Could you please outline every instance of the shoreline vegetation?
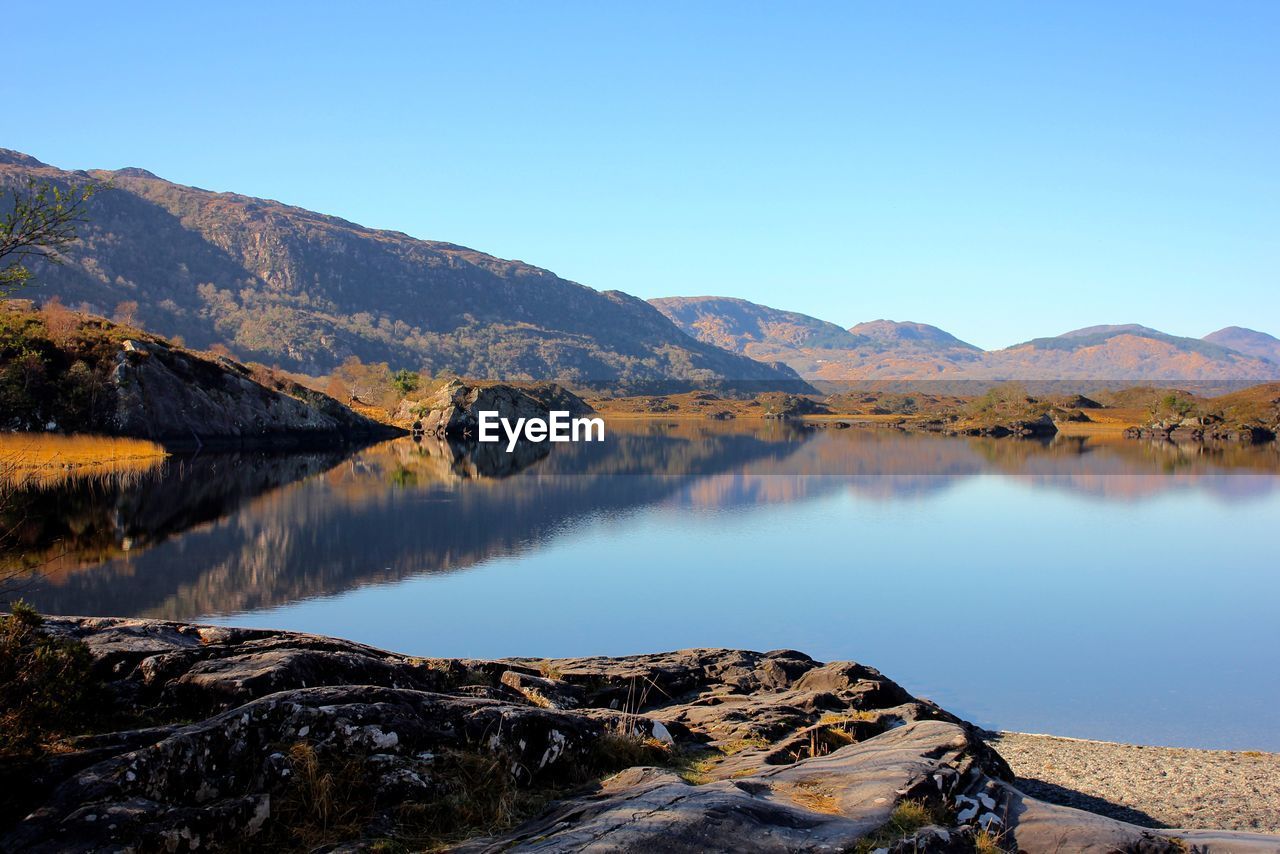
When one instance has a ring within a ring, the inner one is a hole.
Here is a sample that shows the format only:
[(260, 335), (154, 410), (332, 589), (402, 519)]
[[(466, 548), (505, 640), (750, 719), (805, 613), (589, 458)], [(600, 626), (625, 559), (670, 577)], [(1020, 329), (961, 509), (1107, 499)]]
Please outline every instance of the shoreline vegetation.
[[(13, 795), (0, 815), (0, 844), (12, 851), (79, 851), (111, 846), (181, 850), (308, 850), (337, 844), (350, 851), (564, 849), (591, 843), (612, 849), (691, 851), (711, 833), (719, 848), (743, 850), (1021, 850), (1266, 851), (1280, 840), (1256, 831), (1274, 831), (1277, 755), (1199, 751), (1198, 764), (1178, 765), (1191, 752), (1059, 739), (1046, 754), (1012, 743), (1047, 737), (982, 732), (861, 663), (816, 661), (796, 651), (694, 650), (613, 658), (469, 660), (417, 658), (317, 635), (133, 619), (45, 617), (22, 605), (0, 620), (4, 659), (0, 688), (7, 710), (0, 733), (0, 780)], [(1126, 773), (1123, 754), (1137, 750), (1159, 757), (1164, 773), (1195, 779), (1202, 809), (1186, 809), (1183, 791), (1143, 769)], [(1097, 763), (1102, 749), (1110, 758), (1073, 788), (1044, 779), (1050, 764)], [(1145, 783), (1112, 801), (1098, 785), (1116, 774)], [(1252, 776), (1202, 775), (1206, 762), (1218, 766), (1248, 764)], [(1172, 828), (1167, 817), (1190, 818), (1190, 827)], [(1008, 743), (1013, 768), (999, 751)], [(1263, 789), (1243, 791), (1256, 778)]]
[(148, 471), (161, 464), (170, 454), (161, 446), (150, 441), (121, 437), (78, 434), (69, 435), (46, 433), (0, 432), (0, 484), (10, 487), (34, 485), (47, 486), (78, 478), (126, 477)]
[(1115, 387), (1086, 394), (1061, 390), (1033, 391), (1018, 382), (979, 384), (963, 395), (954, 386), (926, 383), (834, 387), (829, 393), (683, 391), (679, 393), (611, 396), (546, 382), (475, 380), (444, 374), (434, 377), (350, 359), (328, 376), (308, 376), (235, 361), (222, 351), (197, 352), (128, 326), (70, 310), (53, 301), (37, 310), (29, 301), (8, 300), (0, 308), (0, 429), (69, 434), (89, 432), (150, 439), (172, 450), (218, 445), (343, 443), (423, 431), (476, 436), (477, 412), (492, 408), (503, 417), (545, 417), (554, 408), (615, 418), (779, 419), (817, 427), (877, 426), (950, 435), (1033, 437), (1064, 435), (1267, 442), (1280, 433), (1280, 383), (1265, 383), (1213, 396), (1183, 389), (1149, 386)]

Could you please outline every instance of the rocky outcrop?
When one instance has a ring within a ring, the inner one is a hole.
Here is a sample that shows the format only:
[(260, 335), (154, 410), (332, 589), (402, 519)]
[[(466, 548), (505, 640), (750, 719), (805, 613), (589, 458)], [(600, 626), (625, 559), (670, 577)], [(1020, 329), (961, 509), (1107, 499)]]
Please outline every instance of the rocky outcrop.
[[(290, 633), (108, 618), (49, 618), (48, 631), (85, 643), (122, 720), (146, 721), (143, 727), (82, 737), (27, 771), (0, 837), (0, 849), (31, 851), (299, 849), (340, 843), (345, 852), (398, 840), (415, 849), (447, 841), (463, 851), (940, 851), (972, 850), (979, 836), (995, 837), (1008, 849), (1181, 851), (1180, 832), (1149, 830), (1028, 798), (1012, 786), (1010, 771), (973, 728), (862, 664), (818, 662), (795, 651), (694, 650), (621, 658), (472, 660), (412, 658), (336, 639)], [(1196, 833), (1203, 850), (1241, 850), (1277, 842), (1274, 837)], [(549, 806), (530, 808), (530, 798), (500, 801), (501, 820), (482, 808), (504, 794), (555, 790), (564, 797)], [(484, 817), (482, 839), (466, 816)], [(317, 831), (315, 811), (331, 810)]]
[(808, 415), (829, 414), (830, 410), (825, 403), (819, 402), (808, 396), (784, 394), (764, 394), (756, 398), (764, 410), (764, 419), (788, 419), (802, 417)]
[(111, 425), (118, 434), (150, 439), (173, 447), (193, 444), (296, 444), (329, 439), (355, 440), (397, 435), (400, 431), (367, 419), (327, 396), (292, 383), (280, 383), (280, 388), (269, 388), (256, 381), (247, 367), (224, 357), (208, 359), (155, 339), (128, 339), (123, 342), (109, 377), (117, 398)]
[(138, 437), (158, 442), (171, 449), (223, 446), (337, 444), (397, 435), (404, 431), (367, 419), (333, 399), (261, 367), (254, 369), (224, 356), (194, 352), (162, 338), (91, 315), (51, 307), (37, 312), (29, 301), (10, 300), (0, 303), (0, 323), (7, 332), (0, 344), (0, 429), (78, 432)]
[(957, 434), (976, 436), (986, 436), (1000, 438), (1012, 436), (1025, 438), (1042, 437), (1051, 437), (1057, 433), (1058, 429), (1051, 414), (1046, 413), (1036, 418), (1017, 419), (1004, 422), (963, 427), (953, 432)]
[(1037, 417), (985, 420), (980, 422), (966, 421), (954, 413), (944, 417), (915, 420), (905, 418), (892, 422), (887, 426), (907, 432), (923, 432), (947, 435), (998, 438), (1047, 438), (1058, 434), (1058, 426), (1049, 412)]
[(594, 412), (586, 402), (557, 384), (535, 384), (521, 387), (499, 384), (477, 384), (455, 379), (448, 382), (425, 399), (402, 402), (395, 416), (396, 422), (409, 428), (415, 433), (443, 438), (474, 439), (478, 432), (478, 412), (495, 411), (499, 416), (514, 423), (519, 418), (546, 418), (551, 410), (570, 412), (571, 417)]
[(1257, 424), (1235, 424), (1225, 423), (1222, 418), (1210, 415), (1154, 420), (1143, 426), (1126, 428), (1124, 435), (1128, 438), (1163, 439), (1175, 441), (1197, 442), (1208, 441), (1237, 442), (1247, 444), (1258, 444), (1275, 440), (1280, 425), (1269, 427)]

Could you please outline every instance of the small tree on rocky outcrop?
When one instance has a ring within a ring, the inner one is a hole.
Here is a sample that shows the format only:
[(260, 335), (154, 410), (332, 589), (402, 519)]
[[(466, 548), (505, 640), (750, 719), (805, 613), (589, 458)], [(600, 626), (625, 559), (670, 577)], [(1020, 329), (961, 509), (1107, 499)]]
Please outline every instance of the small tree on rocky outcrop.
[(4, 297), (28, 284), (32, 275), (27, 264), (41, 259), (54, 264), (63, 264), (62, 253), (77, 240), (77, 226), (85, 221), (84, 212), (88, 201), (98, 190), (97, 184), (70, 185), (63, 187), (51, 182), (30, 180), (22, 190), (11, 190), (3, 195), (12, 196), (10, 202), (0, 204), (0, 210), (7, 211), (0, 219), (0, 297)]

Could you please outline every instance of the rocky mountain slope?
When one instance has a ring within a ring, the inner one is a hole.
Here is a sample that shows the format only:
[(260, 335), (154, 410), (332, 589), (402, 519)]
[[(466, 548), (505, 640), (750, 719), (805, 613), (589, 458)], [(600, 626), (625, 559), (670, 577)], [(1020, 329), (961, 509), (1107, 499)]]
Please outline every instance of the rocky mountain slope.
[[(1009, 768), (974, 728), (866, 666), (847, 661), (824, 664), (796, 651), (693, 650), (618, 658), (471, 660), (414, 658), (335, 639), (293, 633), (122, 619), (20, 617), (29, 647), (46, 631), (68, 649), (80, 645), (86, 677), (80, 703), (92, 701), (98, 734), (45, 733), (63, 739), (59, 751), (0, 763), (0, 778), (16, 786), (0, 817), (0, 847), (31, 852), (122, 850), (333, 850), (434, 849), (442, 843), (460, 851), (860, 851), (1087, 850), (1163, 852), (1273, 850), (1277, 837), (1232, 832), (1153, 830), (1031, 798), (1017, 788)], [(77, 720), (64, 705), (59, 720)]]
[(773, 386), (797, 380), (793, 373), (690, 339), (647, 303), (617, 291), (599, 292), (523, 262), (499, 259), (461, 246), (377, 230), (273, 201), (176, 185), (140, 169), (67, 173), (18, 152), (0, 150), (0, 187), (11, 187), (31, 179), (111, 182), (91, 203), (81, 242), (69, 254), (68, 265), (34, 270), (40, 287), (25, 294), (41, 300), (53, 297), (109, 315), (121, 310), (145, 328), (201, 348), (224, 342), (240, 357), (315, 373), (326, 372), (349, 356), (435, 373), (443, 369), (475, 378), (548, 380), (639, 389), (749, 384)]
[(32, 311), (27, 301), (0, 302), (0, 430), (52, 430), (120, 435), (149, 439), (173, 448), (207, 444), (294, 444), (305, 441), (341, 441), (374, 438), (400, 432), (360, 416), (332, 398), (270, 374), (255, 371), (231, 359), (192, 352), (146, 332), (65, 310)]
[(762, 356), (784, 362), (808, 380), (841, 381), (875, 380), (1090, 381), (1261, 381), (1280, 378), (1280, 341), (1265, 334), (1233, 326), (1201, 339), (1174, 336), (1137, 324), (1087, 327), (1050, 338), (1040, 338), (997, 351), (983, 351), (938, 328), (924, 324), (881, 320), (858, 324), (846, 330), (820, 319), (737, 300), (709, 297), (652, 299), (651, 303), (692, 336), (747, 355)]
[(655, 298), (649, 302), (684, 330), (709, 343), (759, 359), (803, 349), (847, 349), (865, 343), (864, 339), (834, 324), (796, 312), (782, 311), (735, 298), (721, 297)]
[(838, 325), (795, 312), (783, 311), (739, 299), (720, 297), (669, 297), (649, 301), (679, 327), (699, 340), (758, 359), (783, 362), (806, 378), (832, 380), (880, 376), (896, 378), (927, 378), (944, 366), (964, 364), (976, 358), (982, 351), (930, 325), (881, 320), (862, 324), (847, 330)]

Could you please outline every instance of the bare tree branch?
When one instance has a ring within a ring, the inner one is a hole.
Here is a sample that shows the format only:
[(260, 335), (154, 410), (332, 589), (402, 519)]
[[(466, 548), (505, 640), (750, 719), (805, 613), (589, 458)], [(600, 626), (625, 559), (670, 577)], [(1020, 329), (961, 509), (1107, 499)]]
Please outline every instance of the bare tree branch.
[(0, 219), (0, 298), (28, 284), (31, 274), (26, 264), (31, 260), (43, 260), (55, 264), (63, 264), (63, 252), (77, 240), (77, 226), (87, 221), (84, 214), (88, 202), (100, 188), (95, 183), (62, 187), (52, 182), (29, 179), (24, 190), (12, 190), (12, 206)]

